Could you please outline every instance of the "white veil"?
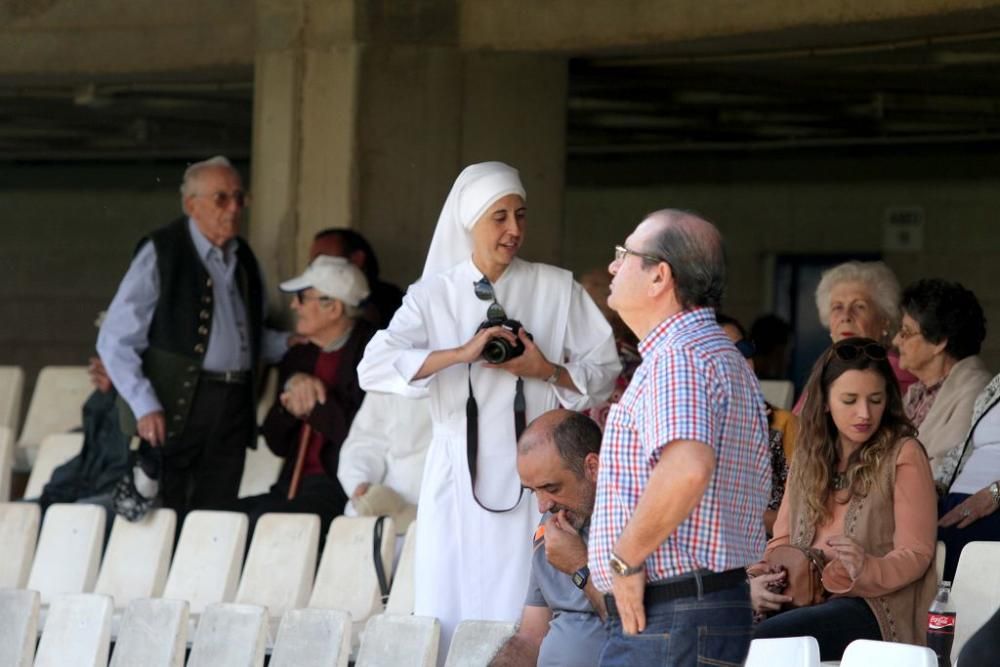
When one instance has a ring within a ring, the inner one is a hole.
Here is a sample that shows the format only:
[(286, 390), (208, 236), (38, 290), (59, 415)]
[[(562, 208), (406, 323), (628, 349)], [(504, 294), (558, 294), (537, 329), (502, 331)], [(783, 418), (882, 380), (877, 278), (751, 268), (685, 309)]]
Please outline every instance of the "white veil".
[(454, 183), (442, 209), (430, 246), (422, 276), (424, 278), (443, 272), (470, 256), (472, 252), (470, 232), (473, 226), (492, 204), (506, 195), (517, 194), (526, 200), (526, 194), (517, 170), (504, 163), (494, 161), (470, 165), (461, 172)]

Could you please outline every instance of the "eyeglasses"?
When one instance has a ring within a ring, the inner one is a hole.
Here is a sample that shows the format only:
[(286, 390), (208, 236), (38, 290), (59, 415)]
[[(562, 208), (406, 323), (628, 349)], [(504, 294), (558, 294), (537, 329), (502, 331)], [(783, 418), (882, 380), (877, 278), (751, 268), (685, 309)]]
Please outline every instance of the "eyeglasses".
[(477, 298), (483, 301), (492, 301), (487, 311), (487, 320), (506, 320), (507, 316), (502, 306), (497, 302), (494, 289), (489, 280), (485, 276), (478, 281), (474, 282), (474, 291)]
[(833, 346), (833, 351), (842, 361), (853, 361), (864, 355), (869, 359), (875, 361), (885, 361), (887, 358), (887, 352), (884, 347), (876, 343), (856, 343), (843, 341)]
[(309, 301), (317, 301), (323, 303), (332, 301), (333, 297), (322, 295), (307, 295), (307, 289), (296, 291), (294, 297), (298, 301), (300, 305), (304, 305)]
[(905, 327), (901, 327), (897, 334), (900, 339), (904, 341), (915, 336), (921, 335), (921, 332), (908, 329)]
[(626, 255), (632, 255), (653, 263), (667, 262), (667, 260), (663, 258), (654, 255), (646, 254), (631, 250), (622, 245), (615, 245), (615, 262), (620, 263), (624, 259)]
[(219, 191), (211, 194), (195, 194), (196, 197), (202, 197), (211, 198), (215, 206), (219, 209), (227, 209), (231, 203), (235, 203), (239, 208), (244, 208), (248, 203), (250, 199), (250, 194), (241, 190), (236, 190), (232, 192)]

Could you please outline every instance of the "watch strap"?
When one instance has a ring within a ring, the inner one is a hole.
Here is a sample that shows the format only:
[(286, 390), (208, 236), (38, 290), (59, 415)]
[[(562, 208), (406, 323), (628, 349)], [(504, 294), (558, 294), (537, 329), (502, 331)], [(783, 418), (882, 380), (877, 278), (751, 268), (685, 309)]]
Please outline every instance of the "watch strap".
[(616, 554), (612, 553), (610, 560), (610, 566), (613, 572), (621, 576), (629, 576), (640, 573), (645, 570), (645, 561), (635, 566), (630, 566)]

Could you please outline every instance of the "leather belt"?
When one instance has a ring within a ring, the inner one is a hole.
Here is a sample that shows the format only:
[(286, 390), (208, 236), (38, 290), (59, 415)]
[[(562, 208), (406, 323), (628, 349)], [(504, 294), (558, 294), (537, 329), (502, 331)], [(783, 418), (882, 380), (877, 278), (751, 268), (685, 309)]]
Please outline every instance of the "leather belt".
[(209, 381), (230, 384), (246, 384), (250, 382), (250, 372), (246, 370), (218, 372), (202, 370), (200, 375), (202, 379)]
[[(700, 591), (703, 595), (733, 588), (748, 581), (745, 568), (736, 568), (720, 573), (693, 573), (682, 578), (647, 584), (644, 592), (643, 601), (645, 607), (681, 598), (698, 596), (699, 592), (698, 578), (701, 582)], [(606, 594), (605, 598), (608, 614), (614, 616), (619, 616), (613, 594)]]

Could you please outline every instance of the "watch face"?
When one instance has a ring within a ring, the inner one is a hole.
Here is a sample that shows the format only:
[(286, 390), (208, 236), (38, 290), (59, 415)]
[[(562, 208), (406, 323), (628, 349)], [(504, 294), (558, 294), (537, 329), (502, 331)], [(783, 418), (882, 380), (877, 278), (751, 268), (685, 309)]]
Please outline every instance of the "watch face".
[(585, 587), (589, 577), (589, 568), (585, 566), (572, 574), (572, 580), (575, 586), (581, 590)]

